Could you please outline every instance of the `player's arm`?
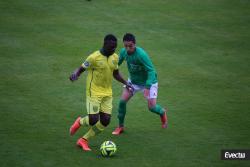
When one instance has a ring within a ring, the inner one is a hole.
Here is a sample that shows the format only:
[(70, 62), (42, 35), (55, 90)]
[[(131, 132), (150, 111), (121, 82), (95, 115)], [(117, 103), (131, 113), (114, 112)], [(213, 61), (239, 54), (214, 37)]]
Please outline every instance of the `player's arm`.
[(114, 62), (115, 68), (113, 72), (113, 77), (119, 82), (123, 83), (126, 87), (128, 90), (133, 92), (134, 89), (132, 85), (125, 80), (122, 76), (119, 71), (118, 66), (121, 65), (125, 58), (125, 50), (124, 48), (120, 51), (119, 58), (115, 57), (115, 61)]
[(140, 56), (140, 59), (145, 68), (147, 72), (146, 88), (149, 89), (150, 89), (150, 88), (154, 81), (156, 76), (156, 73), (152, 63), (148, 55), (147, 54), (146, 52), (144, 55), (145, 56)]
[(113, 71), (113, 77), (118, 81), (124, 84), (125, 85), (127, 85), (128, 84), (126, 80), (123, 78), (118, 69), (117, 69)]
[(75, 70), (70, 76), (69, 78), (72, 82), (78, 79), (81, 74), (81, 73), (85, 71), (85, 68), (81, 66)]
[(88, 56), (87, 58), (82, 65), (78, 68), (71, 74), (69, 79), (73, 82), (74, 81), (78, 79), (82, 72), (83, 72), (89, 68), (93, 68), (92, 67), (94, 63), (94, 56), (92, 55)]
[(129, 91), (133, 92), (134, 89), (132, 85), (125, 80), (124, 79), (120, 73), (118, 69), (117, 69), (113, 71), (113, 77), (118, 81), (124, 84)]
[(118, 65), (120, 66), (123, 62), (125, 58), (125, 49), (124, 48), (120, 51), (119, 56)]

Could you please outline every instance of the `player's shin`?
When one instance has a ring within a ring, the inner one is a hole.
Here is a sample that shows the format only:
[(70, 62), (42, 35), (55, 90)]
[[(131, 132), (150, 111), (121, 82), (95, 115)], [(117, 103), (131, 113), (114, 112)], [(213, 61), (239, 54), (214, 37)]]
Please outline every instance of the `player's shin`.
[(167, 119), (166, 110), (159, 105), (155, 105), (155, 106), (149, 108), (151, 112), (155, 113), (159, 115), (160, 115), (162, 126), (162, 128), (167, 128), (167, 123), (168, 123)]
[(160, 115), (164, 114), (164, 110), (161, 106), (157, 104), (157, 105), (154, 106), (149, 108), (150, 111), (159, 115)]
[(97, 135), (102, 132), (105, 128), (106, 127), (102, 125), (100, 121), (98, 121), (95, 125), (91, 126), (91, 127), (87, 133), (83, 136), (84, 139), (89, 140), (89, 138), (94, 137), (96, 135)]
[(117, 115), (119, 122), (119, 126), (122, 127), (124, 126), (124, 121), (126, 113), (126, 104), (127, 102), (125, 100), (121, 99), (119, 103), (118, 113), (118, 117)]
[(86, 116), (80, 119), (80, 124), (83, 126), (89, 126), (89, 116)]

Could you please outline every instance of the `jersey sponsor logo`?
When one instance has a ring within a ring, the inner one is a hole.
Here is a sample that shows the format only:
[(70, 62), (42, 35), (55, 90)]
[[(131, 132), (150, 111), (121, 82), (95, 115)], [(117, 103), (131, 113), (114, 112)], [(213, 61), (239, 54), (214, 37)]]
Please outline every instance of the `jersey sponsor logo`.
[(130, 64), (130, 71), (133, 72), (144, 71), (144, 67), (139, 65), (134, 64)]
[(103, 67), (105, 63), (103, 60), (96, 60), (97, 67), (98, 66)]
[(98, 62), (96, 63), (100, 66), (103, 66), (104, 63), (102, 62)]

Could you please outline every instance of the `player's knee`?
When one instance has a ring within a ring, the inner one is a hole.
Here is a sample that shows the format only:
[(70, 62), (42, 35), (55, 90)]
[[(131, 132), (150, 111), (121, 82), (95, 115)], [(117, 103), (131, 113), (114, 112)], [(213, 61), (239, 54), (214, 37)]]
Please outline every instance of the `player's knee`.
[(134, 94), (127, 90), (129, 89), (125, 88), (124, 88), (122, 95), (121, 99), (122, 98), (124, 100), (128, 101), (133, 95)]
[(151, 112), (155, 112), (156, 105), (148, 105), (148, 108)]
[(100, 115), (100, 121), (102, 125), (106, 127), (107, 126), (108, 126), (110, 122), (111, 116), (110, 114), (102, 113)]
[(99, 120), (99, 114), (90, 114), (89, 117), (89, 125), (92, 126), (96, 124)]
[(149, 99), (148, 102), (148, 109), (150, 109), (155, 108), (157, 104), (156, 105), (156, 100), (154, 99)]
[(101, 124), (106, 127), (107, 126), (108, 126), (110, 122), (110, 118), (103, 118), (105, 119), (100, 119)]

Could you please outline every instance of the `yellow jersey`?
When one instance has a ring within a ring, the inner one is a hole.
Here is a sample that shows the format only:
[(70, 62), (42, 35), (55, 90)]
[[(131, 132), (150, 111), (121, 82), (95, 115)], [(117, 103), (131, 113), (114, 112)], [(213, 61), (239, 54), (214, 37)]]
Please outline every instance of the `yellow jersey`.
[(109, 56), (109, 57), (102, 55), (100, 51), (95, 51), (95, 52), (89, 55), (82, 65), (82, 67), (86, 69), (88, 72), (86, 83), (86, 95), (90, 97), (95, 96), (112, 96), (112, 87), (113, 71), (117, 69), (118, 69), (118, 55), (115, 53)]

